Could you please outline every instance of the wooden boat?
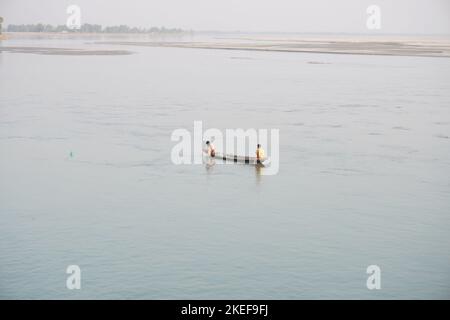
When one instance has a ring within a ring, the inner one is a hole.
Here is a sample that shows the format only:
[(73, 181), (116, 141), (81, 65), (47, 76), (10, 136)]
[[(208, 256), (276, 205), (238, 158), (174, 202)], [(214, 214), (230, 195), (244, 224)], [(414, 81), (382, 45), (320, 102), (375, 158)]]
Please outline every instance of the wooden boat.
[(264, 166), (268, 164), (271, 160), (269, 158), (265, 158), (260, 161), (255, 157), (245, 156), (241, 156), (228, 154), (224, 154), (216, 152), (215, 156), (213, 157), (209, 156), (206, 150), (203, 151), (211, 158), (214, 159), (219, 159), (225, 161), (239, 163), (256, 165), (260, 165)]

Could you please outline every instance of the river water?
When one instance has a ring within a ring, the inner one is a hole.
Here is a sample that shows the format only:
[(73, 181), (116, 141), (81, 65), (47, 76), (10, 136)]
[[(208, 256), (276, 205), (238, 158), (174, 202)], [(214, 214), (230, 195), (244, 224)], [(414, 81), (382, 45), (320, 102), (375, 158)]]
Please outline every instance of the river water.
[[(440, 58), (319, 54), (96, 45), (100, 47), (134, 51), (132, 55), (46, 55), (4, 52), (0, 56), (0, 298), (55, 299), (185, 299), (228, 299), (336, 299), (450, 298), (450, 59)], [(194, 121), (202, 121), (204, 128), (277, 128), (280, 134), (279, 174), (266, 176), (257, 168), (246, 165), (173, 165), (171, 133), (181, 127), (193, 132)], [(40, 40), (4, 40), (2, 46), (93, 47), (90, 41)], [(66, 267), (77, 264), (81, 269), (81, 290), (66, 289)], [(367, 290), (367, 266), (376, 264), (381, 270), (381, 290)]]

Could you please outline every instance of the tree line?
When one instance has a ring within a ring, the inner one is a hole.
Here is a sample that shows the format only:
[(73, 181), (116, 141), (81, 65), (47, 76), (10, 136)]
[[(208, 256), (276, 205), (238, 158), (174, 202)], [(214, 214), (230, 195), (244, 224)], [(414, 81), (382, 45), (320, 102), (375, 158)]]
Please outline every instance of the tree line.
[(37, 23), (39, 24), (23, 24), (19, 25), (9, 24), (5, 31), (10, 32), (66, 32), (89, 33), (180, 33), (184, 30), (177, 28), (154, 27), (148, 28), (144, 28), (130, 27), (126, 25), (108, 26), (102, 27), (102, 25), (96, 24), (87, 24), (89, 23), (82, 24), (80, 28), (74, 30), (70, 29), (65, 25), (59, 25), (55, 26), (48, 24)]

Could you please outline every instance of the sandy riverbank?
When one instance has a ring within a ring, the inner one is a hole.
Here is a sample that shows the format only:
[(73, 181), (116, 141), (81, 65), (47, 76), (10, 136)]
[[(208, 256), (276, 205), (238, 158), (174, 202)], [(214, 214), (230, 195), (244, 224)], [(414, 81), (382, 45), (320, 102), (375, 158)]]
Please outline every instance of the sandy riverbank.
[[(131, 51), (103, 49), (101, 45), (155, 47), (164, 47), (231, 50), (271, 51), (278, 52), (303, 53), (353, 54), (364, 55), (416, 56), (427, 57), (450, 57), (450, 36), (389, 36), (375, 35), (371, 36), (363, 35), (324, 35), (290, 34), (209, 33), (187, 34), (173, 36), (169, 35), (132, 34), (46, 33), (9, 33), (2, 36), (7, 40), (52, 40), (61, 39), (83, 41), (83, 48), (79, 48), (76, 44), (71, 48), (54, 48), (41, 46), (37, 47), (13, 46), (4, 46), (10, 42), (6, 40), (0, 50), (1, 51), (42, 54), (69, 55), (118, 55), (131, 54)], [(85, 48), (84, 44), (95, 45), (95, 49)]]
[(344, 37), (302, 38), (298, 37), (286, 38), (247, 38), (216, 38), (210, 41), (159, 42), (151, 41), (147, 42), (139, 41), (119, 41), (95, 42), (99, 44), (108, 44), (138, 46), (167, 47), (211, 49), (234, 50), (270, 51), (287, 52), (349, 54), (376, 55), (409, 56), (440, 57), (450, 57), (450, 39), (430, 37), (413, 38), (413, 37), (404, 38), (382, 37)]
[(37, 54), (50, 55), (128, 55), (134, 53), (126, 50), (89, 50), (81, 49), (63, 48), (41, 47), (18, 47), (0, 46), (0, 52), (25, 53)]

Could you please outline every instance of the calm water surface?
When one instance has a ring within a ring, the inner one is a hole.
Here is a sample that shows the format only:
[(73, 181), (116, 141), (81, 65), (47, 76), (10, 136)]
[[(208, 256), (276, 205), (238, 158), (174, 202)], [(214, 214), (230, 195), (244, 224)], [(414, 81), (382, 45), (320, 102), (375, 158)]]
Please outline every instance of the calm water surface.
[[(135, 298), (139, 299), (196, 298), (318, 299), (323, 298), (450, 298), (450, 59), (234, 51), (114, 46), (136, 52), (125, 56), (57, 56), (1, 52), (0, 58), (0, 298), (99, 298)], [(193, 121), (202, 120), (205, 128), (280, 128), (280, 172), (274, 176), (261, 176), (254, 167), (238, 165), (206, 167), (202, 165), (175, 166), (170, 159), (172, 131), (178, 128), (193, 130)], [(378, 264), (382, 271), (382, 290), (370, 292), (366, 287), (366, 266)], [(67, 265), (78, 264), (82, 270), (82, 290), (66, 290)], [(1, 45), (66, 47), (70, 44), (62, 40), (35, 41), (11, 40)], [(75, 46), (89, 48), (95, 45), (81, 41)]]

